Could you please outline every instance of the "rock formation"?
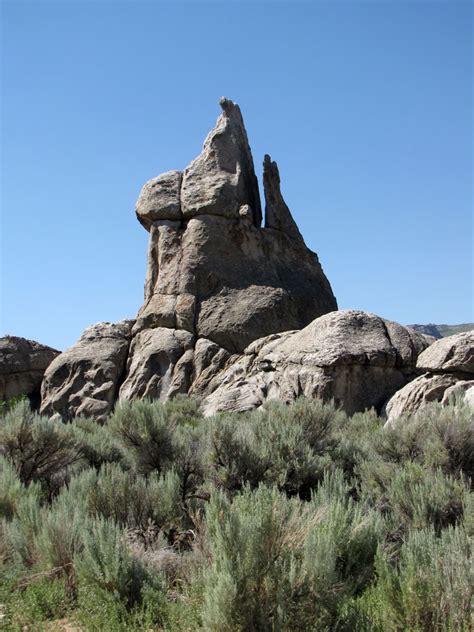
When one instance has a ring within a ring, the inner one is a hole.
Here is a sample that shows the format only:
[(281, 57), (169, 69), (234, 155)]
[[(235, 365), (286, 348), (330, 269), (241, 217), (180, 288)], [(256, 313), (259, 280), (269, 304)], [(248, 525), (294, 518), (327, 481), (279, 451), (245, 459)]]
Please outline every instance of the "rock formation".
[[(373, 407), (380, 409), (387, 399), (413, 377), (417, 356), (428, 344), (423, 336), (398, 324), (365, 312), (348, 310), (328, 314), (320, 317), (300, 331), (292, 331), (269, 336), (252, 343), (241, 357), (227, 365), (204, 390), (204, 410), (208, 415), (224, 410), (241, 411), (255, 408), (272, 399), (290, 402), (301, 396), (334, 401), (350, 413)], [(199, 392), (199, 384), (195, 383), (192, 390)]]
[(79, 415), (91, 416), (103, 421), (111, 410), (118, 395), (119, 386), (123, 380), (133, 321), (123, 321), (116, 324), (99, 323), (86, 329), (76, 344), (61, 354), (51, 363), (46, 372), (41, 389), (42, 400), (41, 413), (48, 415), (58, 414), (66, 420)]
[(43, 412), (50, 414), (57, 412), (68, 418), (81, 413), (102, 417), (110, 411), (116, 398), (155, 397), (166, 399), (177, 393), (186, 393), (197, 380), (200, 390), (210, 383), (212, 373), (220, 369), (233, 355), (241, 353), (254, 340), (278, 332), (305, 327), (316, 317), (337, 309), (337, 303), (316, 255), (307, 248), (282, 196), (277, 165), (266, 155), (264, 163), (265, 224), (263, 228), (259, 189), (247, 136), (239, 107), (230, 100), (221, 99), (222, 113), (204, 143), (202, 152), (183, 172), (169, 171), (147, 182), (140, 193), (136, 208), (137, 218), (150, 234), (144, 304), (130, 330), (128, 324), (96, 326), (84, 333), (77, 345), (62, 355), (46, 374), (43, 386)]
[(42, 413), (69, 418), (82, 414), (104, 420), (118, 400), (147, 397), (165, 400), (181, 392), (200, 398), (205, 414), (253, 409), (274, 398), (289, 402), (300, 396), (333, 400), (350, 413), (372, 407), (380, 411), (389, 398), (388, 413), (392, 417), (429, 399), (440, 399), (473, 377), (472, 334), (461, 335), (455, 345), (447, 339), (432, 344), (432, 338), (372, 314), (353, 310), (338, 312), (336, 301), (316, 255), (306, 246), (281, 192), (279, 170), (269, 156), (265, 156), (263, 170), (265, 209), (264, 227), (259, 191), (248, 140), (239, 107), (228, 99), (221, 99), (222, 113), (204, 143), (202, 153), (183, 171), (169, 171), (145, 183), (136, 205), (137, 218), (149, 233), (145, 299), (136, 319), (115, 324), (101, 323), (86, 330), (76, 345), (56, 358), (47, 369), (42, 386)]
[(52, 361), (60, 352), (52, 348), (21, 337), (11, 336), (0, 338), (0, 400), (7, 401), (19, 396), (28, 396), (34, 408), (38, 407), (40, 402), (40, 387), (45, 371)]
[[(253, 160), (239, 107), (228, 99), (221, 99), (222, 114), (205, 141), (202, 153), (182, 172), (168, 172), (146, 183), (137, 202), (137, 218), (150, 233), (145, 302), (138, 315), (133, 334), (158, 327), (186, 330), (198, 338), (206, 338), (232, 353), (240, 352), (255, 339), (273, 333), (305, 326), (315, 318), (337, 308), (336, 301), (316, 255), (308, 250), (281, 194), (278, 167), (266, 155), (264, 164), (265, 228), (261, 228), (262, 214), (257, 179), (254, 172)], [(138, 342), (133, 348), (133, 353), (141, 353)]]
[[(396, 393), (388, 402), (386, 408), (388, 423), (392, 423), (404, 413), (413, 413), (434, 401), (445, 403), (455, 396), (463, 393), (474, 386), (474, 332), (465, 332), (438, 340), (419, 355), (417, 362), (417, 371), (423, 373)], [(473, 396), (469, 395), (469, 399)]]

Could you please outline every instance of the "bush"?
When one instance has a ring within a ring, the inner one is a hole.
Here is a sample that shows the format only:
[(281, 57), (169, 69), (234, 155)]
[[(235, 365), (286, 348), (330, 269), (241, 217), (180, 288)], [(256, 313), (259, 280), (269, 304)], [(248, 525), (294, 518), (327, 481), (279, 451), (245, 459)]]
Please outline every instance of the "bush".
[(106, 425), (100, 425), (92, 419), (86, 418), (77, 418), (72, 423), (72, 429), (77, 441), (81, 448), (81, 455), (88, 466), (99, 469), (102, 464), (119, 462), (123, 459), (123, 455), (119, 447), (112, 437), (110, 430)]
[(44, 622), (55, 619), (61, 619), (66, 616), (72, 607), (72, 603), (62, 581), (45, 577), (39, 577), (27, 584), (20, 590), (12, 592), (3, 603), (2, 613), (4, 618), (0, 622), (0, 628), (11, 630), (40, 630), (38, 623)]
[(145, 400), (137, 400), (132, 402), (126, 401), (119, 403), (109, 422), (109, 426), (113, 434), (117, 439), (131, 467), (140, 474), (147, 475), (153, 471), (162, 472), (171, 468), (175, 457), (173, 434), (177, 421), (169, 415), (166, 406), (159, 402), (153, 402)]
[(164, 596), (157, 588), (147, 585), (143, 587), (141, 602), (129, 609), (123, 601), (119, 601), (108, 591), (89, 584), (79, 588), (76, 618), (81, 630), (85, 630), (109, 632), (111, 629), (115, 632), (146, 632), (157, 629), (164, 629), (158, 626), (166, 615), (166, 605)]
[(130, 606), (140, 600), (142, 588), (147, 576), (145, 570), (130, 553), (126, 539), (126, 532), (111, 521), (103, 518), (94, 520), (88, 530), (83, 532), (83, 550), (77, 558), (75, 563), (79, 579), (82, 583), (110, 593), (117, 601), (121, 601)]
[(262, 482), (272, 485), (291, 496), (298, 495), (302, 498), (309, 499), (312, 491), (323, 478), (325, 472), (334, 466), (334, 452), (337, 446), (339, 429), (347, 423), (347, 416), (329, 404), (316, 400), (306, 400), (300, 399), (290, 406), (275, 402), (267, 405), (264, 409), (245, 414), (236, 422), (235, 415), (224, 415), (211, 422), (209, 462), (211, 467), (210, 476), (216, 485), (232, 492), (239, 491), (245, 484), (253, 488)]
[(390, 514), (397, 527), (422, 529), (432, 526), (438, 532), (450, 525), (454, 525), (462, 518), (469, 493), (469, 490), (463, 479), (456, 479), (443, 473), (442, 469), (429, 470), (416, 463), (408, 461), (400, 465), (375, 460), (363, 462), (358, 470), (361, 480), (362, 496), (380, 511)]
[(431, 529), (412, 532), (406, 543), (402, 546), (399, 561), (392, 561), (389, 554), (380, 548), (378, 553), (376, 565), (378, 582), (355, 603), (355, 620), (369, 620), (373, 623), (370, 629), (391, 632), (401, 632), (407, 630), (413, 630), (430, 632), (434, 630), (467, 631), (471, 629), (472, 601), (474, 595), (472, 579), (472, 553), (469, 541), (462, 528), (447, 528), (438, 538)]
[(31, 483), (26, 487), (20, 480), (12, 463), (4, 457), (0, 456), (0, 518), (4, 518), (11, 519), (16, 513), (16, 509), (19, 502), (22, 498), (29, 497), (34, 497), (35, 501), (39, 503), (42, 496), (41, 488), (37, 483)]
[(0, 452), (12, 462), (21, 481), (26, 485), (33, 481), (41, 481), (45, 483), (51, 493), (58, 489), (69, 473), (69, 469), (81, 460), (81, 450), (70, 426), (40, 416), (32, 411), (26, 401), (22, 401), (0, 418)]
[(41, 510), (38, 499), (35, 495), (27, 495), (19, 500), (16, 506), (16, 511), (15, 515), (11, 521), (3, 523), (4, 548), (6, 557), (14, 563), (26, 568), (34, 567), (38, 560), (38, 556), (35, 541), (41, 527)]
[(408, 415), (398, 420), (396, 424), (384, 428), (383, 431), (374, 436), (374, 449), (376, 454), (384, 460), (396, 463), (400, 463), (407, 460), (415, 461), (427, 467), (441, 467), (445, 473), (459, 476), (462, 472), (467, 479), (474, 480), (474, 422), (472, 412), (465, 402), (461, 401), (446, 406), (436, 403), (427, 406), (414, 415)]
[(282, 630), (333, 629), (344, 603), (371, 580), (377, 544), (383, 534), (383, 522), (376, 513), (356, 505), (350, 497), (341, 471), (326, 477), (319, 491), (310, 503), (304, 503), (297, 498), (289, 499), (274, 488), (259, 487), (253, 491), (248, 487), (231, 502), (220, 492), (213, 495), (207, 513), (207, 525), (212, 565), (204, 575), (203, 623), (206, 630)]
[(34, 546), (36, 550), (37, 566), (53, 575), (66, 577), (68, 590), (74, 595), (76, 588), (75, 560), (82, 550), (91, 522), (78, 505), (70, 503), (66, 497), (59, 497), (50, 509), (43, 509), (40, 515), (40, 525), (34, 539)]
[(473, 418), (464, 405), (432, 406), (388, 429), (372, 410), (350, 417), (330, 404), (301, 400), (289, 406), (272, 402), (256, 411), (202, 419), (195, 402), (181, 396), (167, 403), (141, 401), (121, 404), (104, 426), (82, 418), (67, 425), (43, 419), (21, 402), (0, 419), (0, 600), (8, 629), (50, 629), (47, 620), (64, 616), (86, 630), (260, 630), (285, 631), (328, 630), (389, 632), (468, 629), (472, 579), (468, 574), (472, 562), (469, 540), (474, 534), (474, 495), (470, 490), (473, 467)]
[(82, 508), (82, 511), (92, 517), (99, 516), (110, 519), (119, 525), (144, 532), (151, 523), (159, 529), (166, 529), (179, 526), (183, 516), (181, 505), (181, 493), (179, 477), (172, 470), (163, 475), (151, 474), (147, 479), (130, 471), (123, 471), (118, 464), (104, 464), (98, 472), (92, 469), (87, 470), (72, 479), (68, 487), (60, 496), (68, 499), (68, 503)]

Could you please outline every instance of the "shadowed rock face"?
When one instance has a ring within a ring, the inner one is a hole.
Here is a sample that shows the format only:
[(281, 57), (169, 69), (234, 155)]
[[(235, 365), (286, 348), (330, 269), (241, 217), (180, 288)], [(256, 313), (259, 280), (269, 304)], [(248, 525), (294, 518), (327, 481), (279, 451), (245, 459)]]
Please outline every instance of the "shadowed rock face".
[(0, 337), (0, 400), (8, 401), (19, 396), (28, 396), (33, 407), (38, 407), (40, 402), (40, 386), (46, 369), (60, 352), (37, 342), (14, 336)]

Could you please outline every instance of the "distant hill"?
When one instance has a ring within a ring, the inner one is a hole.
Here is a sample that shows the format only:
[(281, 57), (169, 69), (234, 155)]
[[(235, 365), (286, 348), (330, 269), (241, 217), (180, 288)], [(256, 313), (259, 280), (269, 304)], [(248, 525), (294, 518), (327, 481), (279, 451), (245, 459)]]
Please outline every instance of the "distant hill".
[(474, 330), (474, 323), (466, 323), (464, 324), (452, 325), (442, 324), (438, 325), (434, 324), (420, 325), (422, 324), (407, 325), (411, 328), (421, 333), (432, 336), (438, 339), (466, 331)]

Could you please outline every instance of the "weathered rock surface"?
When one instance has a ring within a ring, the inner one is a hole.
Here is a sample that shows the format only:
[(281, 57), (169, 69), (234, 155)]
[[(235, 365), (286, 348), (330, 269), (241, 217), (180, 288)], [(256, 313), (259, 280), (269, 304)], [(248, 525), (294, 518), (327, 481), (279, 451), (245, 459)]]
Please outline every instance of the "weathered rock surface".
[(474, 374), (474, 332), (465, 332), (444, 338), (438, 341), (423, 352), (418, 359), (417, 366), (420, 370), (450, 372), (461, 372)]
[(391, 424), (403, 414), (416, 412), (431, 402), (447, 403), (455, 396), (463, 393), (474, 386), (474, 332), (464, 332), (438, 340), (419, 355), (417, 363), (417, 370), (425, 372), (408, 384), (394, 395), (386, 405), (387, 423)]
[(416, 412), (431, 402), (439, 402), (446, 403), (455, 393), (468, 388), (474, 385), (474, 380), (469, 381), (459, 380), (454, 374), (440, 374), (426, 373), (412, 381), (396, 393), (392, 397), (387, 404), (386, 409), (387, 418), (390, 423), (404, 414), (412, 413)]
[(125, 399), (144, 397), (167, 399), (178, 393), (190, 392), (199, 396), (208, 391), (216, 374), (233, 358), (255, 340), (273, 333), (304, 327), (318, 316), (337, 309), (337, 303), (316, 255), (307, 248), (280, 191), (280, 178), (277, 166), (267, 155), (264, 162), (265, 224), (263, 228), (259, 189), (248, 139), (239, 107), (230, 100), (221, 99), (222, 113), (204, 143), (202, 153), (183, 171), (169, 171), (147, 182), (140, 193), (136, 207), (137, 219), (150, 232), (144, 302), (135, 322), (96, 325), (86, 331), (76, 345), (61, 355), (48, 371), (43, 382), (43, 413), (58, 413), (66, 418), (81, 414), (104, 418), (111, 410), (117, 398)]
[(292, 331), (266, 337), (251, 344), (240, 358), (227, 364), (226, 368), (215, 376), (208, 387), (209, 393), (202, 404), (207, 415), (222, 411), (242, 411), (257, 407), (268, 400), (275, 399), (289, 402), (301, 396), (333, 400), (350, 413), (372, 407), (380, 409), (386, 400), (413, 377), (418, 354), (428, 345), (423, 336), (398, 324), (365, 312), (350, 310), (325, 314), (300, 331)]
[(180, 192), (182, 177), (182, 173), (178, 171), (169, 171), (147, 182), (143, 187), (136, 205), (136, 214), (138, 219), (148, 231), (154, 222), (163, 219), (179, 220), (182, 218), (180, 198)]
[(33, 406), (38, 408), (40, 401), (40, 388), (44, 373), (48, 366), (60, 352), (48, 346), (21, 337), (11, 336), (0, 337), (0, 400), (8, 401), (22, 395), (28, 396)]
[(132, 321), (122, 321), (116, 324), (99, 323), (86, 329), (76, 344), (58, 356), (49, 366), (45, 373), (41, 389), (42, 402), (41, 413), (48, 415), (58, 414), (66, 420), (79, 415), (92, 416), (102, 421), (109, 414), (118, 395), (118, 389), (123, 378), (131, 335)]
[(264, 185), (266, 204), (266, 227), (261, 227), (262, 214), (258, 186), (247, 136), (239, 106), (224, 98), (221, 102), (223, 112), (205, 141), (202, 152), (183, 173), (179, 190), (179, 172), (168, 172), (146, 184), (137, 203), (137, 216), (150, 233), (147, 276), (145, 286), (145, 302), (138, 315), (134, 333), (156, 327), (183, 329), (195, 335), (209, 339), (231, 353), (241, 352), (253, 340), (272, 333), (306, 326), (316, 317), (337, 309), (337, 303), (316, 255), (307, 248), (280, 191), (280, 178), (276, 164), (266, 155), (264, 165)]
[(120, 399), (146, 398), (155, 399), (167, 399), (178, 393), (186, 393), (190, 387), (192, 378), (193, 366), (193, 346), (194, 338), (192, 334), (186, 331), (160, 327), (144, 330), (134, 337), (131, 346), (127, 365), (126, 378), (120, 389)]
[(184, 171), (181, 193), (182, 211), (185, 218), (206, 214), (223, 216), (232, 219), (238, 219), (241, 207), (247, 206), (250, 219), (256, 227), (260, 226), (262, 217), (258, 184), (255, 174), (252, 156), (240, 109), (235, 103), (223, 97), (220, 102), (223, 113), (219, 118), (215, 128), (207, 135), (202, 152)]
[(470, 407), (474, 414), (474, 385), (470, 387), (465, 391), (464, 399)]

